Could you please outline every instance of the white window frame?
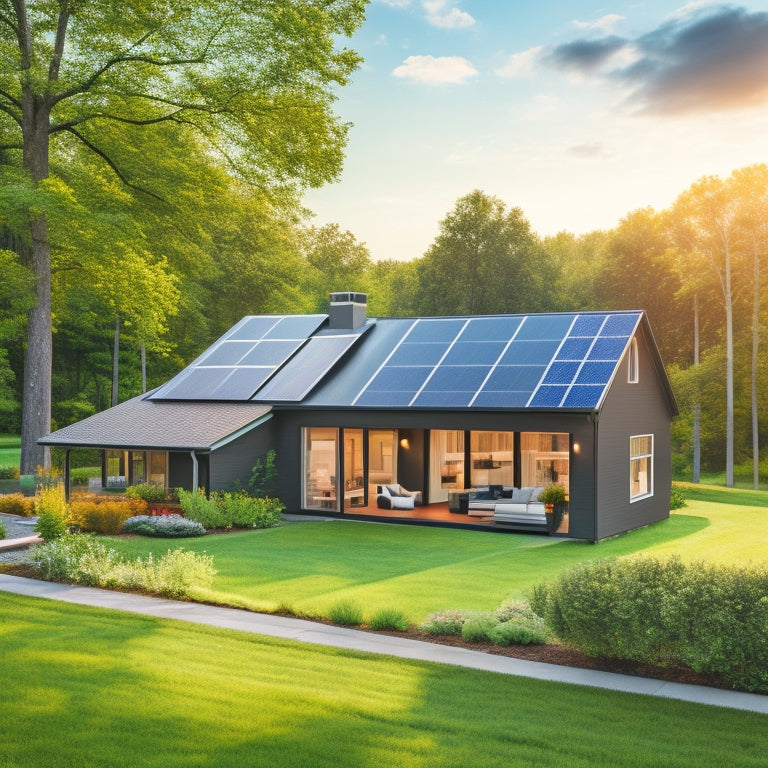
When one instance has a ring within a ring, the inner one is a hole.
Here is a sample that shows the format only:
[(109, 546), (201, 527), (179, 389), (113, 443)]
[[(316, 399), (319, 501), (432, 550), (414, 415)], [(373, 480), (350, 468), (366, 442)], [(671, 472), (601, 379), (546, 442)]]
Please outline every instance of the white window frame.
[(628, 383), (639, 383), (639, 359), (637, 338), (633, 337), (631, 340), (628, 356)]
[[(634, 435), (630, 437), (630, 480), (629, 484), (630, 498), (630, 503), (654, 496), (654, 450), (655, 446), (653, 433), (643, 435)], [(646, 461), (646, 469), (647, 475), (646, 486), (647, 490), (633, 494), (633, 490), (636, 462), (638, 466), (638, 476), (643, 461)], [(650, 452), (633, 455), (632, 450), (633, 440), (640, 438), (650, 438)]]

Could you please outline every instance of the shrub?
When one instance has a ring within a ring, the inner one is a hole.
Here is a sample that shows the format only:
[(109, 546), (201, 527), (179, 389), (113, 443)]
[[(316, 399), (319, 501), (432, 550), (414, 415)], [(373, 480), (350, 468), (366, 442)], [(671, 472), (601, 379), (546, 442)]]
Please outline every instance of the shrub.
[(464, 612), (453, 610), (447, 610), (431, 614), (419, 627), (421, 631), (429, 635), (439, 635), (460, 636), (465, 619)]
[(20, 472), (18, 467), (6, 466), (0, 466), (0, 480), (18, 480), (20, 476)]
[(205, 535), (206, 531), (200, 523), (175, 514), (155, 516), (143, 515), (130, 517), (123, 522), (122, 532), (157, 537), (177, 538)]
[(134, 485), (128, 486), (125, 491), (125, 495), (129, 498), (142, 500), (149, 503), (153, 503), (162, 502), (168, 500), (168, 495), (164, 487), (148, 483)]
[(35, 529), (44, 541), (49, 541), (64, 534), (68, 531), (69, 511), (65, 498), (63, 485), (58, 484), (54, 485), (39, 485), (36, 497), (36, 505), (38, 520)]
[(27, 497), (20, 493), (13, 493), (11, 494), (0, 495), (0, 513), (20, 516), (25, 517), (31, 517), (35, 515), (35, 501), (34, 497)]
[(275, 449), (269, 449), (263, 459), (260, 457), (256, 459), (248, 484), (249, 492), (255, 496), (263, 496), (267, 495), (272, 491), (274, 478), (277, 476), (276, 453)]
[(148, 590), (164, 596), (175, 597), (186, 595), (194, 588), (209, 588), (216, 573), (213, 563), (213, 556), (196, 553), (179, 549), (170, 550), (159, 560), (154, 562), (151, 557), (146, 565), (147, 575), (145, 585)]
[(73, 485), (88, 485), (89, 481), (91, 477), (101, 477), (101, 468), (97, 466), (91, 467), (82, 467), (72, 468), (70, 472), (70, 478)]
[(199, 522), (206, 529), (226, 527), (226, 522), (222, 511), (214, 498), (208, 499), (202, 491), (186, 491), (179, 488), (178, 493), (180, 505), (185, 516), (190, 519)]
[(538, 621), (529, 621), (521, 619), (514, 619), (499, 624), (489, 630), (488, 637), (491, 642), (497, 645), (503, 646), (516, 645), (543, 644), (547, 642), (547, 635), (543, 619), (537, 616)]
[(359, 605), (353, 601), (349, 600), (342, 600), (332, 605), (328, 612), (328, 618), (335, 624), (346, 626), (358, 626), (362, 624), (363, 620), (363, 612)]
[(383, 608), (374, 613), (370, 618), (367, 625), (373, 630), (381, 631), (384, 630), (391, 630), (404, 631), (408, 629), (410, 623), (404, 613), (398, 609), (394, 608)]
[(33, 548), (30, 560), (32, 564), (40, 573), (43, 578), (56, 581), (68, 580), (88, 584), (92, 583), (89, 576), (81, 569), (81, 563), (85, 560), (91, 562), (109, 559), (116, 560), (113, 549), (111, 556), (103, 543), (99, 542), (93, 535), (66, 533), (55, 539)]
[(651, 558), (630, 558), (582, 565), (560, 574), (554, 582), (535, 588), (531, 604), (533, 609), (544, 616), (547, 627), (563, 641), (591, 655), (623, 658), (660, 664), (684, 664), (699, 672), (716, 675), (729, 684), (744, 690), (768, 693), (768, 570), (766, 566), (742, 568), (694, 563), (686, 566), (677, 558), (661, 561)]
[(677, 483), (673, 483), (671, 488), (670, 505), (670, 511), (683, 508), (687, 506), (687, 502), (685, 492), (683, 487)]
[(82, 531), (110, 535), (119, 533), (125, 520), (132, 516), (143, 514), (147, 512), (147, 503), (141, 499), (117, 500), (106, 497), (95, 497), (91, 499), (77, 499), (70, 504), (72, 522), (79, 527)]
[(499, 620), (491, 613), (475, 613), (467, 616), (462, 627), (461, 634), (462, 639), (467, 642), (482, 642), (490, 640), (490, 632), (499, 624)]
[(213, 501), (218, 505), (223, 517), (225, 527), (252, 528), (267, 528), (278, 524), (281, 518), (280, 514), (284, 506), (280, 500), (268, 497), (260, 498), (254, 498), (243, 492), (225, 492), (212, 494)]
[(0, 540), (2, 540), (6, 538), (7, 534), (7, 530), (6, 525), (4, 520), (0, 519)]

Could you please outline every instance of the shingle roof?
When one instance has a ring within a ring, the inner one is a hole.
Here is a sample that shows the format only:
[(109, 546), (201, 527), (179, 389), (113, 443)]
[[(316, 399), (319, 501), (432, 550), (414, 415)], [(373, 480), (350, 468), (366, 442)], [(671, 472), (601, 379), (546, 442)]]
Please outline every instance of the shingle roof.
[(52, 446), (73, 446), (136, 449), (208, 451), (214, 449), (219, 442), (235, 434), (256, 426), (270, 413), (271, 407), (259, 404), (233, 402), (221, 403), (155, 402), (142, 395), (54, 432), (39, 440), (40, 444)]

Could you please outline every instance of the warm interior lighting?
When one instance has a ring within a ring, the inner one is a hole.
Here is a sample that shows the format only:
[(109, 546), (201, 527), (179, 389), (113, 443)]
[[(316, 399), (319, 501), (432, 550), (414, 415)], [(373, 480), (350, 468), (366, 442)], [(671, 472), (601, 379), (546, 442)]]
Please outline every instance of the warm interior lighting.
[(574, 443), (573, 446), (573, 451), (576, 455), (577, 454), (580, 452), (580, 444), (578, 443)]
[(408, 450), (410, 446), (408, 438), (402, 438), (400, 441), (400, 445), (403, 449)]

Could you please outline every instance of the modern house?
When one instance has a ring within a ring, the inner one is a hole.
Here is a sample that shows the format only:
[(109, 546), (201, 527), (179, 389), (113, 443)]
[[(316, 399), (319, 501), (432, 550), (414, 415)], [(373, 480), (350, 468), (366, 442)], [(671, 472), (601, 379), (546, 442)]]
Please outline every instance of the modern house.
[[(668, 517), (671, 476), (670, 422), (678, 410), (645, 314), (641, 311), (593, 312), (458, 317), (368, 318), (365, 294), (335, 293), (328, 314), (245, 317), (174, 378), (160, 388), (46, 436), (40, 443), (65, 448), (68, 468), (70, 450), (85, 447), (104, 450), (102, 486), (147, 482), (212, 491), (247, 483), (255, 461), (274, 448), (279, 468), (277, 492), (289, 511), (357, 518), (385, 517), (399, 521), (465, 525), (504, 530), (538, 530), (536, 525), (505, 523), (491, 513), (457, 514), (456, 499), (474, 498), (475, 489), (496, 489), (496, 495), (508, 498), (512, 489), (539, 488), (556, 481), (568, 491), (568, 513), (558, 533), (593, 542)], [(421, 493), (422, 507), (381, 510), (378, 487), (395, 484)]]

